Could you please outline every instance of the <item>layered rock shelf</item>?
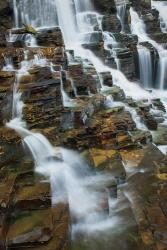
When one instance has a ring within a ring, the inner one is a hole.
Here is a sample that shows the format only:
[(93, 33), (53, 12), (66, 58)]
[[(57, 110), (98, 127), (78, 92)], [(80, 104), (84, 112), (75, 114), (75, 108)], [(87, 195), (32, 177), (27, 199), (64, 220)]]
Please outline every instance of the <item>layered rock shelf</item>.
[[(99, 71), (90, 58), (84, 58), (65, 46), (65, 38), (60, 27), (49, 27), (38, 30), (32, 27), (34, 32), (26, 27), (14, 29), (14, 18), (12, 1), (1, 0), (0, 7), (0, 13), (2, 17), (0, 21), (0, 81), (0, 249), (66, 250), (75, 249), (96, 250), (120, 250), (125, 249), (132, 250), (167, 250), (167, 155), (160, 150), (167, 145), (166, 109), (164, 103), (159, 96), (143, 97), (137, 99), (127, 93), (127, 89), (117, 85), (111, 72), (107, 68), (119, 69), (130, 81), (136, 81), (141, 87), (138, 54), (138, 46), (146, 47), (150, 52), (152, 60), (152, 68), (158, 68), (159, 54), (154, 46), (148, 42), (138, 41), (138, 37), (130, 33), (130, 6), (134, 8), (145, 23), (148, 33), (152, 39), (166, 47), (167, 37), (160, 29), (159, 13), (151, 7), (151, 1), (131, 1), (126, 4), (124, 32), (117, 14), (117, 8), (122, 1), (94, 0), (92, 1), (100, 15), (101, 27), (97, 21), (93, 27), (93, 31), (87, 34), (90, 42), (83, 42), (82, 47), (100, 59), (106, 67), (106, 71)], [(17, 127), (13, 130), (8, 123), (17, 116), (18, 110), (14, 110), (15, 100), (14, 95), (15, 87), (21, 95), (22, 107), (22, 121), (30, 133), (41, 133), (57, 149), (61, 147), (75, 151), (96, 176), (105, 173), (107, 184), (96, 184), (102, 197), (100, 210), (111, 222), (118, 218), (122, 221), (105, 231), (99, 229), (93, 234), (78, 232), (74, 238), (72, 229), (76, 222), (83, 219), (72, 217), (69, 202), (54, 202), (52, 183), (49, 176), (41, 174), (37, 171), (30, 149), (24, 142), (24, 135), (25, 131), (19, 132)], [(112, 44), (106, 44), (105, 31), (118, 46), (114, 49)], [(109, 213), (108, 198), (113, 202)], [(24, 69), (24, 63), (29, 66), (19, 75), (19, 70)], [(90, 13), (89, 21), (94, 20), (94, 16)], [(108, 175), (112, 175), (112, 181), (107, 180)], [(152, 89), (146, 89), (147, 93), (151, 93)], [(157, 78), (153, 70), (153, 79)], [(123, 87), (127, 83), (122, 81)], [(32, 37), (29, 41), (26, 36)], [(35, 44), (30, 43), (35, 40)]]

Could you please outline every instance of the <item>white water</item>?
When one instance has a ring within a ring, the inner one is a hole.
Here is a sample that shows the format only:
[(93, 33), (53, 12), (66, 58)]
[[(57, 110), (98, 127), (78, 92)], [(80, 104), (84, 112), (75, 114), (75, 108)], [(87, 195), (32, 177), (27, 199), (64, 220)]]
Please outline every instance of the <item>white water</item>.
[(13, 61), (12, 60), (11, 56), (6, 55), (2, 56), (4, 57), (4, 63), (5, 61), (4, 65), (5, 64), (3, 68), (4, 71), (14, 71)]
[(147, 41), (151, 43), (157, 50), (159, 55), (159, 63), (158, 67), (157, 76), (158, 88), (163, 89), (164, 89), (167, 83), (167, 50), (166, 50), (160, 45), (149, 37), (146, 32), (146, 28), (144, 23), (140, 18), (138, 14), (132, 8), (130, 9), (131, 19), (131, 27), (132, 33), (138, 36), (140, 42), (144, 42)]
[(162, 32), (167, 33), (167, 2), (165, 1), (151, 1), (151, 3), (152, 7), (158, 10), (159, 12), (160, 21), (160, 25)]
[(138, 50), (139, 62), (140, 78), (141, 84), (142, 82), (145, 88), (151, 88), (152, 86), (153, 80), (152, 73), (153, 75), (152, 68), (152, 63), (150, 51), (146, 47), (138, 45), (137, 48)]
[(116, 3), (117, 12), (117, 16), (120, 21), (122, 30), (120, 31), (125, 32), (125, 19), (126, 11), (127, 3), (123, 1), (123, 2), (117, 5)]
[(6, 37), (6, 41), (9, 43), (13, 43), (17, 41), (21, 41), (26, 45), (24, 46), (31, 47), (36, 47), (37, 45), (35, 37), (31, 34), (14, 34), (14, 30), (15, 30), (17, 29), (13, 29), (13, 34), (11, 30), (9, 32), (7, 36)]
[(15, 15), (15, 27), (17, 28), (21, 27), (25, 24), (30, 24), (34, 27), (45, 27), (56, 26), (58, 25), (58, 21), (56, 11), (55, 1), (53, 0), (13, 0), (14, 11)]

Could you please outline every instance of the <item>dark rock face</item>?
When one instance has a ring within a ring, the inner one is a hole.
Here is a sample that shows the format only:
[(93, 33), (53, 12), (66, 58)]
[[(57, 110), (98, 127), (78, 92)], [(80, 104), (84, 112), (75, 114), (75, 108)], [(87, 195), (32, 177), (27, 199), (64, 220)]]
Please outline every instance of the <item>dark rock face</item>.
[(119, 20), (116, 15), (117, 14), (107, 14), (109, 15), (105, 15), (103, 16), (102, 25), (104, 31), (114, 32), (114, 33), (122, 31), (121, 30), (121, 25)]
[(5, 47), (6, 47), (6, 40), (5, 36), (7, 29), (9, 29), (13, 27), (13, 10), (12, 10), (10, 2), (6, 0), (1, 0), (0, 7), (0, 17), (1, 15), (0, 22), (0, 46)]
[(139, 10), (141, 12), (148, 12), (146, 11), (151, 9), (151, 0), (141, 0), (137, 1), (135, 0), (131, 0), (133, 8), (134, 6), (135, 8), (135, 9)]
[(59, 28), (52, 28), (54, 29), (49, 29), (42, 31), (38, 32), (36, 36), (37, 42), (38, 45), (41, 46), (46, 46), (50, 47), (55, 46), (62, 46), (64, 42), (63, 43), (63, 39), (61, 31)]
[(102, 0), (104, 1), (96, 0), (92, 0), (93, 3), (97, 9), (98, 10), (103, 13), (107, 13), (105, 12), (112, 13), (116, 13), (116, 9), (115, 2), (114, 0)]

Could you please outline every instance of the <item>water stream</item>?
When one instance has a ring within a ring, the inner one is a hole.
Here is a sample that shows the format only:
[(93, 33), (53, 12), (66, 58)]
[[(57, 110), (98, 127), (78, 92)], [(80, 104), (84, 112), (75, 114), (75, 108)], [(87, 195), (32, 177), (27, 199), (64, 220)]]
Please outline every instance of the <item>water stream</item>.
[(152, 63), (150, 51), (146, 47), (139, 45), (137, 47), (138, 51), (139, 61), (140, 79), (141, 83), (143, 83), (145, 89), (146, 88), (152, 88), (153, 80)]
[(116, 3), (117, 13), (118, 19), (120, 20), (121, 26), (121, 31), (124, 32), (125, 32), (125, 21), (126, 9), (127, 5), (126, 1), (124, 2), (124, 1), (119, 4), (117, 5)]
[[(22, 64), (21, 69), (17, 71), (15, 84), (13, 90), (13, 115), (12, 119), (6, 126), (16, 130), (23, 138), (24, 143), (29, 149), (33, 157), (35, 165), (35, 171), (48, 177), (51, 183), (52, 191), (52, 203), (64, 202), (69, 204), (73, 224), (72, 228), (73, 236), (82, 233), (92, 234), (109, 230), (111, 233), (114, 228), (122, 226), (123, 231), (129, 223), (125, 222), (123, 217), (117, 217), (117, 213), (114, 210), (114, 206), (121, 201), (115, 201), (107, 194), (107, 187), (111, 185), (113, 181), (113, 176), (105, 173), (99, 174), (92, 172), (81, 157), (75, 152), (61, 148), (54, 148), (46, 138), (41, 134), (32, 132), (27, 129), (25, 121), (23, 119), (23, 110), (24, 104), (22, 101), (22, 94), (19, 87), (20, 81), (20, 77), (28, 73), (28, 69), (35, 64), (42, 66), (48, 65), (46, 60), (42, 59), (42, 62), (39, 58), (35, 61), (28, 62), (26, 59)], [(16, 27), (22, 27), (23, 23), (31, 24), (35, 27), (52, 27), (58, 25), (61, 27), (64, 37), (66, 49), (75, 51), (75, 55), (92, 62), (98, 73), (106, 71), (111, 72), (114, 84), (119, 86), (126, 92), (124, 93), (136, 99), (147, 98), (151, 98), (151, 94), (143, 89), (136, 83), (128, 80), (121, 71), (108, 67), (89, 50), (82, 48), (83, 37), (86, 39), (88, 33), (92, 31), (97, 24), (99, 24), (100, 15), (94, 10), (92, 5), (89, 0), (84, 1), (80, 0), (68, 1), (70, 0), (31, 0), (31, 4), (29, 0), (13, 0), (15, 11), (15, 17)], [(138, 35), (140, 41), (148, 41), (158, 50), (160, 57), (159, 71), (161, 72), (161, 77), (159, 81), (160, 88), (164, 88), (165, 84), (167, 61), (164, 52), (166, 56), (166, 50), (148, 37), (143, 24), (135, 12), (131, 9), (132, 25), (132, 29), (133, 33)], [(148, 74), (144, 76), (143, 64), (141, 67), (141, 80), (145, 86), (150, 87), (151, 81), (151, 69), (150, 60), (147, 64)], [(130, 107), (128, 110), (132, 115), (140, 129), (146, 129), (140, 122), (138, 116)], [(118, 14), (120, 18), (123, 32), (124, 28), (124, 9), (119, 9)], [(61, 87), (64, 103), (70, 102), (64, 91), (63, 86), (63, 82), (61, 82)], [(107, 34), (105, 41), (106, 48), (113, 41)], [(145, 55), (149, 59), (148, 51), (139, 51), (139, 58), (141, 53), (142, 60)], [(112, 105), (112, 100), (108, 100), (108, 105)], [(101, 91), (105, 91), (106, 87), (102, 86)], [(102, 204), (105, 204), (105, 210)], [(91, 41), (87, 40), (88, 44)]]

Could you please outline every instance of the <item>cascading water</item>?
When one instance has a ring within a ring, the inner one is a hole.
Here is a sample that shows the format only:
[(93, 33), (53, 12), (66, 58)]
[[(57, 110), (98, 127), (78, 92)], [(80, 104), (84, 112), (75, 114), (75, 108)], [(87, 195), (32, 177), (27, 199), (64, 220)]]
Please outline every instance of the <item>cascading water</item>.
[(4, 55), (4, 64), (5, 64), (3, 68), (3, 70), (7, 71), (10, 70), (8, 71), (13, 71), (14, 69), (13, 62), (11, 57), (7, 55)]
[[(16, 81), (13, 90), (13, 116), (11, 121), (6, 125), (15, 130), (24, 138), (23, 142), (29, 149), (32, 154), (35, 164), (35, 171), (49, 177), (51, 182), (52, 192), (52, 200), (53, 204), (60, 202), (68, 202), (72, 217), (77, 223), (74, 224), (73, 229), (73, 233), (80, 231), (84, 232), (89, 230), (91, 232), (103, 230), (111, 228), (122, 219), (118, 218), (109, 218), (108, 216), (104, 217), (104, 212), (101, 205), (105, 202), (108, 210), (108, 197), (104, 195), (104, 191), (113, 181), (113, 177), (110, 175), (92, 175), (90, 170), (85, 174), (85, 163), (81, 164), (82, 160), (77, 154), (69, 150), (61, 149), (55, 149), (43, 135), (38, 133), (33, 133), (26, 129), (26, 125), (22, 118), (23, 103), (21, 99), (22, 94), (19, 90), (20, 80), (22, 76), (28, 74), (28, 69), (35, 65), (43, 66), (47, 65), (47, 61), (36, 57), (31, 61), (23, 61), (21, 65), (21, 69), (16, 72)], [(61, 82), (62, 95), (64, 93), (63, 86), (63, 82)], [(54, 74), (53, 67), (51, 64), (52, 73)], [(97, 183), (101, 183), (99, 188)], [(69, 39), (68, 33), (66, 38)], [(64, 104), (66, 101), (64, 98)], [(103, 191), (97, 191), (101, 189)]]
[(165, 1), (151, 1), (151, 3), (152, 7), (158, 10), (160, 19), (160, 25), (162, 32), (167, 33), (167, 17), (166, 12), (167, 14), (167, 2)]
[(147, 48), (140, 45), (137, 46), (138, 51), (139, 61), (140, 78), (141, 83), (143, 84), (145, 88), (151, 88), (152, 86), (153, 80), (152, 73), (153, 75), (152, 68), (152, 62), (150, 52)]
[[(159, 62), (157, 74), (157, 79), (158, 87), (159, 89), (163, 89), (166, 87), (167, 77), (167, 50), (166, 50), (160, 45), (155, 41), (150, 38), (149, 37), (146, 32), (145, 24), (144, 23), (140, 18), (138, 14), (132, 8), (130, 9), (131, 19), (131, 27), (132, 33), (138, 36), (140, 42), (144, 42), (147, 41), (151, 43), (153, 47), (154, 47), (157, 49), (159, 56)], [(149, 60), (148, 58), (147, 60)]]
[(57, 11), (54, 0), (13, 0), (14, 11), (15, 15), (15, 24), (16, 28), (22, 27), (25, 24), (30, 24), (34, 27), (45, 27), (56, 26), (58, 25), (57, 12)]
[[(98, 175), (94, 175), (88, 170), (85, 174), (85, 163), (80, 164), (81, 160), (74, 152), (60, 148), (61, 149), (55, 149), (43, 135), (37, 133), (33, 133), (27, 130), (24, 125), (19, 123), (15, 124), (12, 122), (17, 118), (16, 115), (8, 125), (18, 131), (24, 138), (24, 142), (28, 147), (32, 154), (35, 162), (35, 167), (36, 171), (49, 177), (52, 188), (52, 201), (54, 204), (58, 202), (69, 202), (70, 209), (73, 220), (78, 222), (73, 225), (73, 233), (81, 232), (79, 231), (90, 233), (113, 228), (115, 226), (119, 225), (121, 218), (116, 218), (111, 209), (110, 210), (111, 217), (104, 218), (104, 214), (101, 209), (101, 205), (104, 201), (104, 192), (98, 191), (100, 189), (106, 190), (106, 188), (111, 182), (113, 180), (111, 175), (106, 176), (102, 174)], [(150, 97), (150, 94), (146, 92), (136, 84), (129, 82), (126, 78), (120, 71), (112, 69), (106, 66), (90, 51), (82, 48), (82, 41), (81, 36), (86, 33), (92, 31), (98, 21), (99, 15), (93, 11), (90, 1), (82, 1), (77, 0), (73, 2), (69, 0), (54, 0), (54, 5), (56, 8), (58, 15), (59, 22), (65, 38), (66, 48), (70, 49), (74, 49), (76, 54), (83, 58), (87, 58), (93, 63), (96, 68), (97, 72), (108, 71), (112, 74), (114, 83), (124, 89), (126, 94), (130, 95), (135, 98), (139, 98)], [(45, 24), (42, 20), (40, 24), (37, 16), (41, 15), (41, 10), (38, 15), (34, 14), (33, 13), (30, 19), (31, 14), (29, 14), (26, 20), (36, 27), (43, 26), (55, 26), (55, 18)], [(16, 20), (20, 20), (20, 8), (23, 9), (25, 14), (26, 8), (15, 3)], [(136, 116), (136, 122), (138, 122), (137, 114), (132, 111), (134, 110), (129, 110), (133, 116)], [(112, 105), (112, 100), (111, 98), (107, 100), (106, 105)], [(18, 93), (19, 86), (17, 85), (16, 91), (14, 90), (15, 98)], [(21, 94), (16, 99), (16, 103), (21, 102)], [(35, 4), (42, 6), (42, 1), (36, 1)], [(19, 116), (22, 123), (22, 111)], [(26, 4), (28, 1), (22, 1), (22, 5)], [(53, 4), (53, 0), (52, 0), (46, 2)], [(85, 18), (89, 19), (85, 24)], [(106, 186), (104, 180), (108, 182)], [(106, 47), (108, 42), (106, 38)], [(63, 91), (63, 82), (61, 86)], [(99, 183), (99, 187), (97, 187), (97, 183)], [(100, 209), (103, 213), (99, 212)]]
[(125, 32), (125, 19), (126, 11), (127, 3), (123, 1), (124, 2), (122, 2), (118, 4), (116, 4), (117, 12), (117, 16), (120, 21), (121, 25), (121, 31), (124, 32)]
[[(106, 201), (106, 206), (108, 206), (107, 202), (108, 198), (106, 195), (104, 200), (104, 191), (113, 181), (113, 177), (109, 174), (103, 174), (93, 175), (81, 158), (75, 152), (61, 148), (57, 149), (52, 146), (49, 142), (42, 134), (30, 132), (30, 131), (26, 129), (26, 125), (22, 118), (23, 103), (21, 100), (21, 94), (19, 91), (19, 80), (21, 76), (27, 74), (30, 66), (32, 66), (32, 62), (26, 62), (22, 64), (22, 68), (17, 73), (17, 77), (13, 92), (13, 119), (6, 125), (9, 127), (16, 130), (23, 138), (24, 143), (29, 149), (32, 154), (35, 164), (35, 171), (46, 176), (50, 179), (52, 190), (52, 203), (55, 204), (61, 202), (69, 203), (72, 219), (79, 221), (73, 225), (73, 233), (90, 231), (91, 232), (103, 230), (113, 227), (116, 223), (120, 223), (120, 219), (115, 217), (115, 219), (107, 217), (109, 216), (104, 217), (104, 212), (101, 207)], [(42, 65), (40, 59), (37, 64)], [(100, 228), (101, 222), (104, 227)]]

